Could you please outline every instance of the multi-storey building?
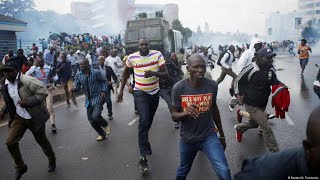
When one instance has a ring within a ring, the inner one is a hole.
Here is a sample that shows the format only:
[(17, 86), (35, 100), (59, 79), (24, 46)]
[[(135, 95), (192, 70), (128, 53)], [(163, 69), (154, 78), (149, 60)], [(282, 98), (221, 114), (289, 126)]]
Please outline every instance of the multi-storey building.
[(318, 22), (320, 19), (320, 0), (299, 0), (298, 3), (299, 7), (299, 11), (302, 13), (303, 19), (303, 23), (305, 23), (311, 20), (312, 20), (313, 24), (315, 22), (319, 23)]

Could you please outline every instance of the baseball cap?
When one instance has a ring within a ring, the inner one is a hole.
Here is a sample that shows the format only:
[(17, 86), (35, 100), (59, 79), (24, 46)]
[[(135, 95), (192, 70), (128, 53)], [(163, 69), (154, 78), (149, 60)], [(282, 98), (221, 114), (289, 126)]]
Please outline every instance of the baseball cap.
[(257, 57), (267, 57), (268, 58), (273, 57), (277, 55), (276, 53), (272, 53), (274, 52), (269, 48), (264, 48), (260, 49), (257, 53)]
[(78, 50), (77, 49), (76, 54), (81, 53), (81, 52), (82, 51)]
[(15, 70), (19, 71), (19, 65), (16, 63), (12, 61), (9, 61), (5, 63), (1, 69), (1, 71), (10, 70)]

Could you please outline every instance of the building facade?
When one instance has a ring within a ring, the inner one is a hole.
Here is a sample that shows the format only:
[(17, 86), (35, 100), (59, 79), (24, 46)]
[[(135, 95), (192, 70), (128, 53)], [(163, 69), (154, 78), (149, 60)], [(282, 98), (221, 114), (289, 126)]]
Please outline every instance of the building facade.
[(270, 42), (271, 41), (293, 40), (298, 40), (300, 37), (301, 31), (301, 27), (297, 26), (296, 21), (296, 19), (302, 17), (302, 13), (295, 11), (287, 13), (284, 14), (277, 12), (270, 14), (270, 16), (266, 19), (265, 32), (266, 36), (267, 34), (267, 38), (266, 40)]
[(157, 4), (135, 4), (135, 0), (97, 0), (92, 2), (75, 2), (71, 3), (71, 14), (76, 18), (78, 22), (85, 27), (87, 27), (86, 32), (103, 35), (110, 34), (116, 35), (121, 33), (125, 29), (126, 23), (128, 19), (134, 19), (138, 13), (147, 13), (149, 17), (154, 17), (156, 11), (163, 11), (164, 17), (171, 24), (173, 20), (178, 19), (178, 15), (179, 11), (177, 4), (167, 4), (163, 5)]
[(311, 23), (309, 26), (315, 23), (320, 24), (320, 0), (299, 0), (298, 2), (299, 10), (301, 13), (303, 17), (302, 16), (302, 21), (305, 26), (307, 25), (307, 22)]

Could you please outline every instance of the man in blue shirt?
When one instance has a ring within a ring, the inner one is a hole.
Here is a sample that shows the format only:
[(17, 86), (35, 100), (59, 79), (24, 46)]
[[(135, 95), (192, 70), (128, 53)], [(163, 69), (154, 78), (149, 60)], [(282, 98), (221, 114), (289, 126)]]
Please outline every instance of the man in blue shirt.
[(52, 46), (50, 49), (50, 52), (46, 53), (45, 58), (45, 63), (50, 66), (54, 65), (54, 58), (55, 54), (54, 49)]
[(52, 76), (52, 67), (45, 65), (43, 59), (39, 57), (37, 57), (37, 66), (32, 66), (26, 73), (26, 75), (33, 76), (42, 82), (47, 89), (48, 91), (48, 95), (46, 98), (46, 106), (50, 114), (51, 128), (52, 133), (56, 133), (57, 130), (55, 124), (55, 114), (53, 106), (53, 88), (51, 84), (50, 83)]
[(95, 70), (90, 68), (89, 61), (86, 59), (79, 61), (79, 67), (80, 71), (76, 75), (74, 84), (75, 84), (73, 91), (78, 91), (82, 87), (84, 90), (86, 98), (85, 102), (85, 106), (87, 109), (87, 113), (88, 119), (92, 126), (97, 132), (100, 135), (97, 137), (97, 141), (101, 141), (105, 139), (107, 135), (111, 135), (111, 130), (110, 126), (106, 120), (101, 116), (102, 109), (105, 102), (106, 94), (108, 90), (108, 86), (107, 79), (101, 74), (99, 70)]

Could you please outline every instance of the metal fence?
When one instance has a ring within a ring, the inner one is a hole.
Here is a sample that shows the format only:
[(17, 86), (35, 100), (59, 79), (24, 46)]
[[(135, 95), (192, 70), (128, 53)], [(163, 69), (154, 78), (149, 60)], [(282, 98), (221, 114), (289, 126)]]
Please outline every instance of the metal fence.
[(35, 43), (39, 50), (40, 51), (42, 51), (42, 42), (38, 40), (32, 41), (13, 40), (0, 40), (0, 60), (2, 60), (5, 55), (9, 53), (7, 52), (12, 49), (15, 55), (18, 49), (22, 49), (24, 50), (24, 54), (27, 55), (31, 54), (32, 52), (31, 47), (32, 49), (32, 44)]

